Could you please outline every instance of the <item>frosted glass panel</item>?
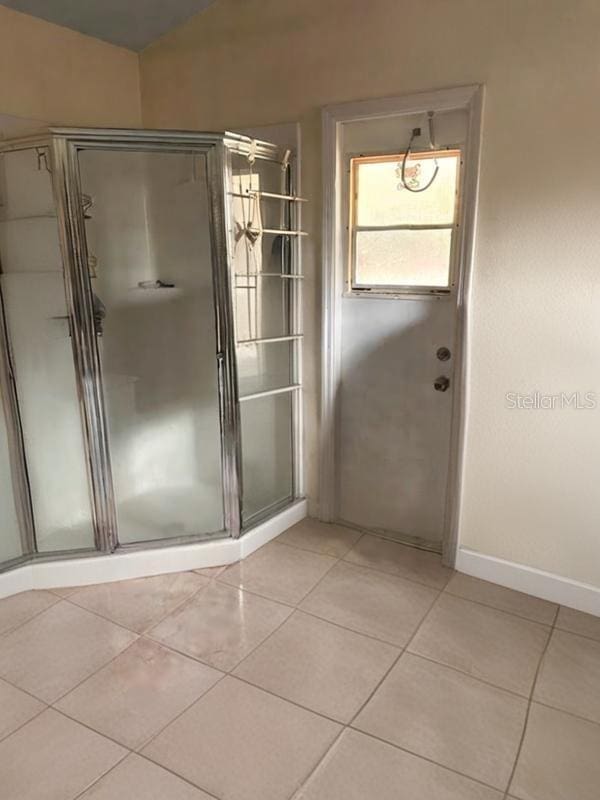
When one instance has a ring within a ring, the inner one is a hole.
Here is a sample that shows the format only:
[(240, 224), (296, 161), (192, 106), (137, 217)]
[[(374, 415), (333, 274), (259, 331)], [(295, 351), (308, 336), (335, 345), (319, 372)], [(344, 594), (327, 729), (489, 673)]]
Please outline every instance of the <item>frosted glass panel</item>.
[(293, 344), (289, 341), (247, 345), (240, 345), (237, 352), (238, 358), (238, 375), (240, 396), (289, 386), (292, 382), (292, 350)]
[(450, 283), (452, 239), (457, 217), (460, 150), (411, 153), (403, 166), (403, 155), (368, 156), (354, 158), (351, 162), (353, 185), (351, 209), (352, 287), (359, 289), (380, 287), (384, 290), (405, 287), (448, 288)]
[(0, 218), (0, 255), (2, 267), (1, 279), (9, 338), (12, 351), (36, 528), (37, 545), (40, 551), (93, 548), (94, 542), (86, 464), (60, 253), (55, 215), (52, 202), (51, 179), (44, 160), (34, 150), (5, 153), (1, 160), (2, 204)]
[[(438, 172), (431, 186), (423, 192), (408, 191), (401, 183), (401, 157), (384, 158), (372, 161), (357, 161), (355, 170), (356, 216), (355, 222), (359, 226), (377, 226), (383, 227), (401, 224), (419, 224), (424, 225), (451, 224), (454, 220), (459, 161), (459, 153), (451, 152), (437, 155)], [(435, 169), (435, 160), (427, 154), (407, 158), (405, 177), (407, 184), (415, 190), (429, 183)]]
[(448, 286), (452, 230), (447, 229), (417, 230), (356, 231), (356, 252), (355, 281), (356, 285)]
[(238, 340), (284, 336), (292, 332), (290, 322), (291, 285), (289, 280), (283, 280), (277, 276), (264, 278), (249, 276), (237, 275), (234, 284), (234, 291), (236, 330)]
[(83, 191), (94, 199), (86, 223), (91, 262), (92, 287), (102, 321), (99, 339), (120, 541), (125, 543), (222, 531), (223, 527), (219, 409), (216, 364), (216, 341), (205, 157), (171, 153), (90, 150), (79, 153)]
[(243, 483), (243, 519), (246, 523), (252, 516), (292, 497), (293, 491), (292, 460), (292, 393), (286, 393), (249, 400), (241, 404)]

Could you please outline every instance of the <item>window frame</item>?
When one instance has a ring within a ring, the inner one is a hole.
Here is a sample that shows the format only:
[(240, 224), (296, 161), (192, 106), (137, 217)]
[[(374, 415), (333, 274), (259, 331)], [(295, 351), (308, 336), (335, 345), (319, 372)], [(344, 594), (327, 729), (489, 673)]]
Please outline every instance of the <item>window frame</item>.
[[(344, 297), (368, 297), (437, 296), (450, 296), (454, 292), (458, 278), (460, 258), (460, 238), (459, 231), (461, 215), (464, 159), (462, 145), (447, 145), (432, 151), (419, 150), (411, 151), (410, 156), (417, 156), (424, 160), (445, 155), (454, 154), (458, 155), (458, 164), (456, 188), (456, 197), (453, 222), (446, 225), (421, 225), (359, 226), (356, 222), (358, 201), (357, 188), (357, 166), (362, 163), (389, 161), (402, 162), (405, 152), (388, 151), (368, 153), (351, 153), (347, 155), (347, 220), (347, 270)], [(444, 286), (429, 285), (381, 284), (359, 284), (356, 280), (356, 234), (362, 230), (416, 230), (450, 229), (451, 233), (448, 284)]]

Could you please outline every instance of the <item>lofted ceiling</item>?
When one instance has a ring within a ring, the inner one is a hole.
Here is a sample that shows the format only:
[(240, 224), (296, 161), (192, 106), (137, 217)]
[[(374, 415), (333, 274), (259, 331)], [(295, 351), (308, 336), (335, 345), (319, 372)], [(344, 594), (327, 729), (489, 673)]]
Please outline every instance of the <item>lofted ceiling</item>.
[(216, 0), (0, 0), (1, 5), (121, 46), (134, 50), (139, 51), (167, 32), (212, 4)]

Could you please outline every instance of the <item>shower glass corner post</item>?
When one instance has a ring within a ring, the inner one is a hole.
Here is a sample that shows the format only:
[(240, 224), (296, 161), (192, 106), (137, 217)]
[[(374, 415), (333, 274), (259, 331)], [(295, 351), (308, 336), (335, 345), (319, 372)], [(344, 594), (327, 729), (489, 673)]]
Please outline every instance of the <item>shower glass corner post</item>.
[(299, 229), (303, 199), (295, 194), (294, 163), (291, 154), (266, 143), (239, 139), (228, 141), (228, 194), (230, 198), (230, 236), (232, 285), (235, 325), (242, 466), (242, 528), (248, 529), (281, 510), (303, 494), (302, 477), (302, 347), (300, 243), (305, 233)]

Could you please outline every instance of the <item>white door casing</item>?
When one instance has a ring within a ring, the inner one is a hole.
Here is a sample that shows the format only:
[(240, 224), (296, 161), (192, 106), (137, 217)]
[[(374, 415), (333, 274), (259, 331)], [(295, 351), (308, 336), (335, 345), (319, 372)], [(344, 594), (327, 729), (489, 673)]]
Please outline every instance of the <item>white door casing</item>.
[[(445, 562), (454, 564), (458, 523), (461, 461), (465, 407), (466, 367), (467, 299), (474, 238), (482, 96), (481, 87), (471, 86), (416, 95), (332, 106), (323, 109), (324, 237), (320, 517), (326, 521), (339, 520), (435, 548), (443, 540)], [(453, 293), (444, 297), (402, 296), (398, 298), (355, 297), (345, 293), (347, 257), (346, 228), (348, 205), (347, 174), (350, 155), (402, 151), (412, 127), (420, 123), (428, 110), (436, 111), (436, 146), (461, 146), (463, 162), (458, 254), (459, 275)], [(433, 382), (439, 373), (451, 377), (451, 392), (434, 392)], [(444, 344), (453, 352), (449, 363), (437, 362), (435, 351)]]

